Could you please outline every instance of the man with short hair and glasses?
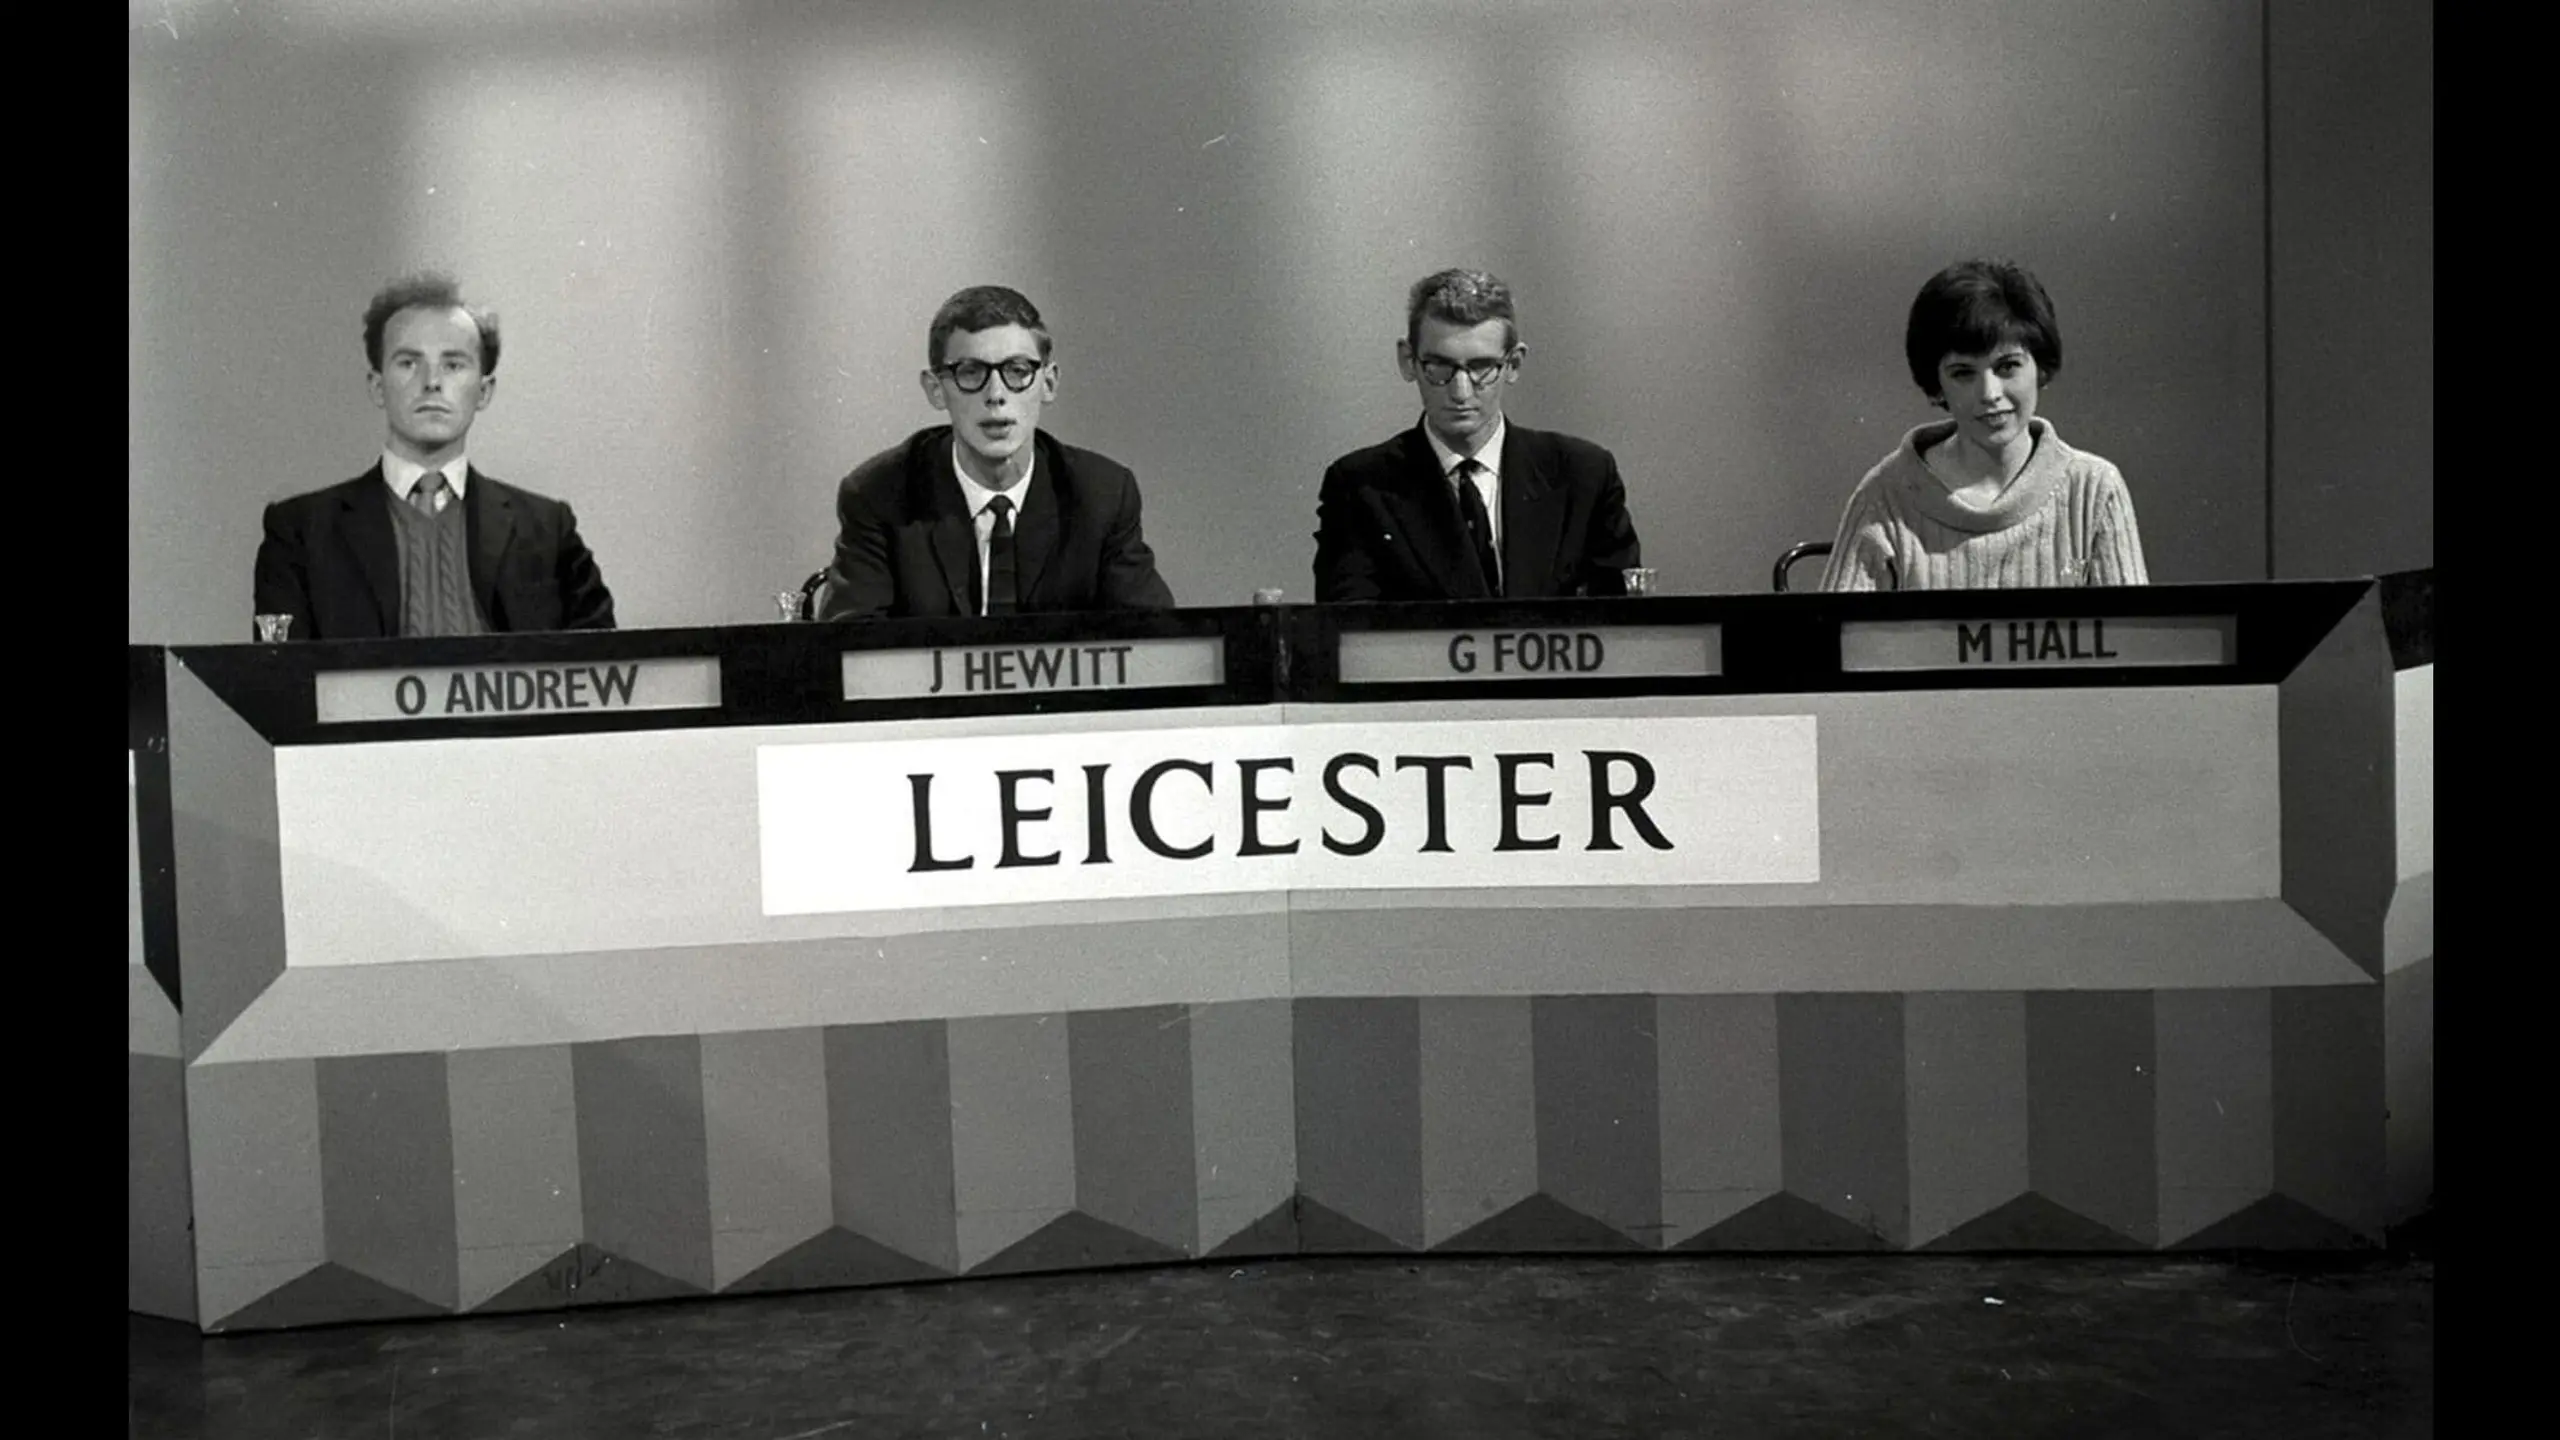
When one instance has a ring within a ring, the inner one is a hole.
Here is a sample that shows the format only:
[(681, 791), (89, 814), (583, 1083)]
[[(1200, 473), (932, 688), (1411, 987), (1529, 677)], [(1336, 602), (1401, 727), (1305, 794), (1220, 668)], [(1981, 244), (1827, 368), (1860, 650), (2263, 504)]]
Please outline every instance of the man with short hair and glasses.
[(1428, 276), (1409, 290), (1406, 335), (1396, 346), (1398, 371), (1418, 388), (1424, 413), (1414, 429), (1334, 461), (1322, 480), (1314, 573), (1318, 602), (1514, 598), (1624, 594), (1623, 569), (1640, 565), (1639, 546), (1613, 455), (1589, 441), (1508, 423), (1503, 405), (1525, 358), (1511, 292), (1498, 278), (1481, 271), (1451, 269)]
[(1002, 286), (962, 289), (939, 308), (928, 329), (928, 365), (919, 380), (929, 404), (950, 418), (861, 463), (838, 487), (839, 535), (817, 608), (822, 619), (1173, 608), (1174, 602), (1142, 533), (1140, 492), (1130, 469), (1099, 454), (1066, 445), (1039, 427), (1043, 410), (1058, 394), (1059, 372), (1042, 316), (1026, 297)]

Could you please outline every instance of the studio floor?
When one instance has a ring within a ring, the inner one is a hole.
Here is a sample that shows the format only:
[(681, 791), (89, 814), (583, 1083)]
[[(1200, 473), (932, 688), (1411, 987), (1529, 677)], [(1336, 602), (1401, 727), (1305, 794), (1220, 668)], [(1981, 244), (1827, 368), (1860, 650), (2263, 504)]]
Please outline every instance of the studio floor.
[(695, 1437), (802, 1440), (872, 1437), (1720, 1437), (2414, 1437), (2434, 1434), (2434, 1256), (2424, 1241), (2354, 1258), (1771, 1256), (1612, 1258), (1328, 1258), (1043, 1276), (208, 1338), (183, 1325), (133, 1316), (128, 1334), (131, 1437), (322, 1437), (326, 1440)]

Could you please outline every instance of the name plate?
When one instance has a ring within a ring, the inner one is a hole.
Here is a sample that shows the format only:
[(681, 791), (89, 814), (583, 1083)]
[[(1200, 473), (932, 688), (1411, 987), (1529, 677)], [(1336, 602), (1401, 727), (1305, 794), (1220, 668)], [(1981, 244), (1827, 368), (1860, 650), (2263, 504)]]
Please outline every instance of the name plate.
[(2233, 665), (2236, 617), (2218, 616), (2025, 618), (1845, 622), (1841, 634), (1841, 667), (1846, 672)]
[(716, 708), (721, 698), (720, 663), (714, 656), (653, 659), (330, 672), (315, 675), (316, 717), (321, 724), (453, 718), (490, 719), (530, 714)]
[(1346, 683), (1712, 676), (1721, 675), (1721, 631), (1717, 625), (1560, 627), (1501, 630), (1344, 632), (1339, 638), (1338, 675)]
[(1216, 686), (1225, 680), (1224, 640), (1219, 636), (1157, 639), (847, 651), (842, 654), (842, 682), (845, 699), (895, 698)]

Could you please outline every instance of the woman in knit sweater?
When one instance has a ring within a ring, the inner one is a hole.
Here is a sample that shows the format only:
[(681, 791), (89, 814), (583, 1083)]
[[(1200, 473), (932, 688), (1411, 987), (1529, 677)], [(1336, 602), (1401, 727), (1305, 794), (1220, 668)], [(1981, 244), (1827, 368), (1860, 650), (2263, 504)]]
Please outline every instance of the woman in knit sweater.
[(2061, 368), (2061, 342), (2050, 299), (2031, 274), (2007, 262), (1965, 260), (1932, 277), (1913, 304), (1906, 331), (1906, 358), (1915, 383), (1950, 417), (1917, 427), (1860, 481), (1850, 497), (1821, 583), (1825, 591), (2061, 587), (2148, 583), (2133, 507), (2121, 474), (2108, 460), (2070, 448), (2036, 410), (2040, 390)]

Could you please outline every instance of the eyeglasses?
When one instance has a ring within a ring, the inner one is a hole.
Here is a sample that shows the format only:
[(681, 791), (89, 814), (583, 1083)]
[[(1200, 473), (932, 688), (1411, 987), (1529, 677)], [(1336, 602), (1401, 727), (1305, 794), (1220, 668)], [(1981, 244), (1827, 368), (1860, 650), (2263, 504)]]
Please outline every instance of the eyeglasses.
[(993, 366), (979, 360), (968, 360), (936, 366), (936, 371), (946, 376), (963, 393), (976, 394), (986, 389), (991, 375), (1001, 375), (1007, 390), (1018, 393), (1028, 390), (1045, 367), (1045, 362), (1018, 357)]
[(1426, 357), (1419, 360), (1417, 366), (1425, 382), (1437, 388), (1449, 386), (1460, 371), (1464, 372), (1477, 389), (1485, 388), (1503, 376), (1510, 364), (1508, 357), (1500, 359), (1479, 359), (1462, 363), (1439, 357)]

